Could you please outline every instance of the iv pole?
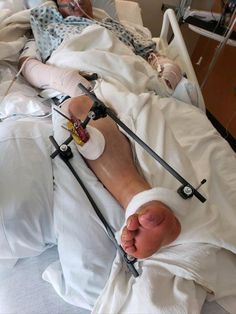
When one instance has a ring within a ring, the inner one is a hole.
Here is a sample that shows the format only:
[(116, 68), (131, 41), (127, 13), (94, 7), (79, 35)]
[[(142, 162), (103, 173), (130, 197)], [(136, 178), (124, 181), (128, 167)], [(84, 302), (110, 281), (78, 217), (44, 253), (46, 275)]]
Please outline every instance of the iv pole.
[(234, 27), (236, 24), (236, 9), (235, 7), (233, 14), (231, 18), (232, 22), (228, 31), (226, 35), (217, 48), (210, 64), (208, 68), (208, 70), (201, 85), (201, 89), (203, 89), (209, 76), (213, 69), (220, 54), (227, 43), (228, 39), (230, 38), (231, 34), (233, 31)]

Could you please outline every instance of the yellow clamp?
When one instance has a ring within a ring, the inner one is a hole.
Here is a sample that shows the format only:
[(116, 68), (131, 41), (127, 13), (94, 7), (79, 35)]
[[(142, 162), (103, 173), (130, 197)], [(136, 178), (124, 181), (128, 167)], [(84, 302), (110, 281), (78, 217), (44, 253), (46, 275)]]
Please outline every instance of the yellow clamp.
[(74, 141), (79, 145), (82, 146), (84, 145), (84, 143), (77, 133), (76, 132), (76, 131), (72, 122), (68, 121), (67, 124), (68, 131), (69, 129), (70, 131)]

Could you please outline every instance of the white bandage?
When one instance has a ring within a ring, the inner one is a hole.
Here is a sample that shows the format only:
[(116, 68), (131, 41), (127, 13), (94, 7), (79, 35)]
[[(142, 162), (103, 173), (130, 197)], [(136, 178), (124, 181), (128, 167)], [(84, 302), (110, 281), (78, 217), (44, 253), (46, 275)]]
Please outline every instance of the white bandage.
[(152, 189), (141, 192), (134, 196), (129, 203), (125, 213), (126, 219), (133, 214), (143, 205), (151, 201), (159, 201), (163, 203), (170, 208), (173, 212), (175, 215), (180, 216), (186, 215), (189, 207), (189, 200), (185, 200), (179, 196), (179, 194), (175, 191), (165, 188), (159, 187), (157, 188), (152, 188)]
[(44, 64), (37, 60), (33, 59), (29, 59), (26, 63), (22, 72), (27, 81), (34, 86), (41, 89), (53, 89), (57, 91), (61, 92), (71, 97), (79, 96), (84, 93), (78, 86), (79, 83), (82, 83), (87, 89), (91, 89), (92, 87), (91, 83), (88, 81), (75, 70), (66, 69), (60, 68), (50, 65)]
[[(78, 150), (82, 156), (86, 159), (91, 160), (95, 160), (101, 156), (105, 148), (105, 139), (102, 133), (97, 129), (88, 125), (87, 126), (86, 128), (88, 132), (90, 137), (88, 141), (82, 146), (79, 145), (75, 143)], [(70, 117), (69, 110), (68, 111), (69, 103), (70, 102), (65, 102), (61, 108), (61, 111), (68, 117)]]
[(167, 92), (170, 94), (174, 91), (178, 83), (179, 83), (183, 76), (180, 68), (175, 62), (164, 56), (160, 56), (155, 53), (151, 53), (148, 59), (149, 64), (158, 72), (159, 79), (161, 80), (165, 87)]
[(30, 58), (41, 60), (41, 58), (38, 50), (36, 46), (36, 43), (34, 39), (28, 39), (25, 45), (20, 54), (20, 55), (19, 59), (23, 58), (32, 57)]
[(105, 139), (101, 132), (95, 128), (90, 126), (87, 126), (86, 128), (88, 132), (90, 137), (88, 141), (82, 146), (76, 144), (78, 150), (83, 157), (89, 160), (95, 160), (101, 156), (105, 148)]

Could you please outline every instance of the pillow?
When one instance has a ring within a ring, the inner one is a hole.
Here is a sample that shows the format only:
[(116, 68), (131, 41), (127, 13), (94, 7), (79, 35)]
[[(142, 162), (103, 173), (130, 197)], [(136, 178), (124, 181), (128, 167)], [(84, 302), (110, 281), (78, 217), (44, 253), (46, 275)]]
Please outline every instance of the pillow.
[(176, 87), (172, 95), (172, 97), (173, 97), (183, 102), (194, 105), (194, 106), (199, 107), (199, 102), (197, 88), (196, 84), (187, 79), (188, 78), (183, 77)]
[[(117, 19), (118, 19), (115, 2), (115, 0), (91, 0), (92, 2), (93, 7), (95, 7), (101, 9), (102, 9), (108, 13), (112, 18)], [(25, 0), (25, 3), (28, 8), (32, 8), (40, 5), (47, 1), (48, 0)]]
[[(69, 169), (65, 165), (63, 161), (57, 156), (53, 161), (54, 189), (54, 219), (58, 242), (58, 246), (59, 260), (49, 265), (43, 274), (43, 279), (49, 282), (58, 294), (68, 303), (91, 310), (95, 301), (104, 287), (110, 272), (114, 258), (116, 253), (116, 249), (106, 234), (103, 226), (89, 202), (84, 192)], [(88, 189), (94, 200), (113, 229), (118, 231), (124, 222), (124, 212), (120, 206), (107, 190), (103, 186), (88, 167), (78, 152), (73, 141), (70, 145), (74, 156), (70, 161), (75, 170)], [(52, 116), (53, 123), (54, 137), (60, 145), (69, 135), (68, 131), (60, 126), (66, 124), (66, 119), (53, 110)], [(67, 103), (65, 102), (62, 108), (63, 113), (68, 115)]]
[(25, 4), (27, 8), (33, 8), (39, 6), (47, 1), (48, 0), (25, 0)]
[(13, 13), (26, 9), (25, 8), (24, 0), (20, 0), (16, 1), (12, 0), (0, 0), (0, 10), (7, 9), (11, 10), (12, 14)]
[(117, 19), (118, 19), (118, 17), (116, 7), (115, 0), (92, 0), (93, 7), (95, 7), (101, 9), (102, 9), (108, 13), (112, 18)]

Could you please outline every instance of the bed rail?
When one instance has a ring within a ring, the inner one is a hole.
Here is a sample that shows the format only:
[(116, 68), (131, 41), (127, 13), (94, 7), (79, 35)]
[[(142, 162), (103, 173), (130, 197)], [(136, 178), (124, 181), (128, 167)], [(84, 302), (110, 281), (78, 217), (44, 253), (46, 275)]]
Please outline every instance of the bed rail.
[[(159, 38), (154, 38), (157, 44), (158, 51), (165, 54), (169, 57), (177, 62), (181, 68), (185, 73), (188, 79), (196, 84), (198, 94), (198, 98), (199, 108), (205, 112), (205, 105), (202, 93), (189, 55), (175, 14), (173, 9), (167, 9), (164, 14), (161, 32)], [(170, 31), (172, 32), (173, 36), (169, 43), (169, 39)]]

